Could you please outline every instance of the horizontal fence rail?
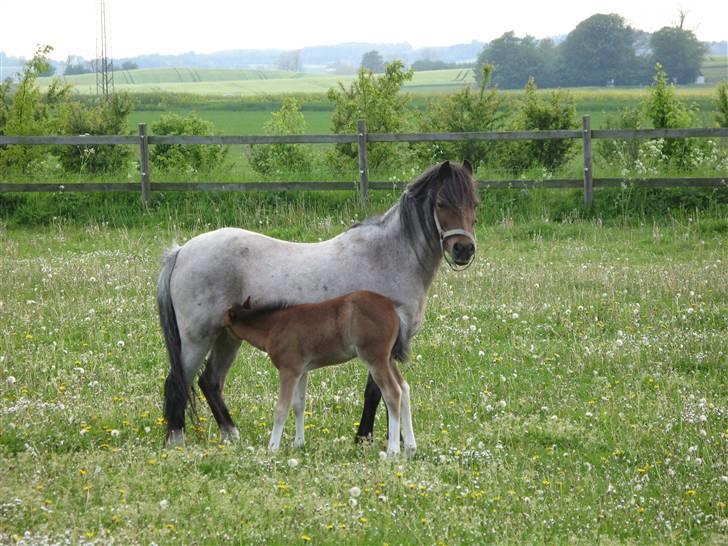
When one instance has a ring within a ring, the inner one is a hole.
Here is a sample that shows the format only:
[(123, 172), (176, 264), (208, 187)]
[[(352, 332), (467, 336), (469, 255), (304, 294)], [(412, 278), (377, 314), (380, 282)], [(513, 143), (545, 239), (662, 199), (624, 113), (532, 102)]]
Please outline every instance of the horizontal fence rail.
[[(591, 145), (592, 139), (722, 138), (728, 138), (728, 128), (640, 129), (591, 130), (589, 116), (584, 116), (581, 130), (486, 132), (384, 134), (368, 133), (364, 121), (359, 121), (356, 134), (285, 135), (195, 136), (163, 136), (147, 135), (146, 124), (139, 124), (139, 135), (21, 136), (0, 135), (0, 146), (17, 145), (71, 145), (75, 146), (116, 145), (139, 146), (140, 182), (72, 183), (35, 182), (31, 183), (0, 183), (0, 192), (116, 192), (141, 191), (143, 204), (147, 207), (151, 191), (285, 191), (358, 190), (362, 206), (366, 206), (368, 190), (398, 190), (404, 188), (407, 183), (395, 182), (369, 181), (366, 143), (389, 142), (518, 141), (527, 140), (583, 139), (584, 175), (582, 179), (506, 180), (478, 180), (479, 187), (485, 189), (568, 188), (583, 188), (585, 206), (591, 206), (593, 187), (620, 187), (626, 184), (648, 187), (692, 187), (705, 188), (726, 186), (728, 176), (712, 178), (651, 178), (625, 181), (617, 178), (598, 178), (593, 176)], [(253, 182), (237, 183), (205, 182), (152, 182), (149, 165), (149, 145), (256, 145), (279, 144), (343, 144), (357, 144), (359, 151), (359, 179), (349, 181)]]

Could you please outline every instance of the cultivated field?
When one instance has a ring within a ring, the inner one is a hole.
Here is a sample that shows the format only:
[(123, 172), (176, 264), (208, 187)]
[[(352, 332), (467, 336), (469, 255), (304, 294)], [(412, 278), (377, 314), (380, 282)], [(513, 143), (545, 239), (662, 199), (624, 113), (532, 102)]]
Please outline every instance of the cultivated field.
[[(135, 93), (164, 92), (206, 95), (253, 96), (286, 94), (323, 93), (340, 82), (346, 85), (356, 77), (351, 75), (319, 74), (300, 73), (272, 70), (237, 70), (213, 69), (161, 68), (114, 72), (115, 90)], [(416, 72), (412, 81), (405, 84), (404, 88), (425, 92), (450, 92), (474, 81), (471, 70), (459, 69), (438, 70), (440, 71)], [(63, 81), (73, 84), (79, 94), (96, 94), (96, 77), (94, 73), (74, 76), (62, 77)], [(52, 78), (40, 78), (40, 86), (48, 85)]]
[[(426, 323), (413, 344), (413, 362), (402, 367), (411, 386), (418, 453), (414, 460), (379, 458), (384, 445), (384, 412), (380, 410), (376, 440), (370, 447), (353, 445), (366, 373), (361, 362), (313, 373), (309, 384), (307, 445), (301, 451), (290, 448), (294, 422), (289, 420), (280, 454), (266, 452), (278, 379), (263, 353), (241, 350), (225, 391), (242, 436), (238, 445), (221, 445), (205, 402), (185, 449), (164, 450), (160, 404), (166, 359), (155, 311), (155, 280), (160, 252), (174, 239), (180, 242), (217, 224), (195, 219), (195, 210), (167, 210), (129, 228), (100, 223), (0, 229), (0, 544), (88, 543), (155, 544), (199, 543), (456, 544), (511, 543), (725, 543), (728, 530), (728, 373), (728, 240), (728, 219), (719, 215), (687, 214), (647, 224), (603, 225), (599, 222), (553, 223), (540, 218), (526, 223), (509, 218), (480, 218), (478, 259), (466, 273), (440, 272), (430, 294)], [(351, 202), (329, 207), (299, 199), (282, 200), (243, 196), (225, 214), (233, 223), (279, 236), (311, 241), (335, 235), (356, 219)]]

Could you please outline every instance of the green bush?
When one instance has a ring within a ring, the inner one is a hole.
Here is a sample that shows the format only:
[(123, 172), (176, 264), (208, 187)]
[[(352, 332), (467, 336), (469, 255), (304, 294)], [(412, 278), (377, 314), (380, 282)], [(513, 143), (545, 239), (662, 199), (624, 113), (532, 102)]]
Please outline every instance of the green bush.
[(720, 127), (728, 127), (728, 82), (722, 82), (717, 89), (716, 107), (717, 107), (716, 121)]
[[(63, 108), (63, 133), (71, 135), (121, 135), (129, 133), (127, 120), (134, 104), (128, 94), (116, 94), (94, 106), (85, 106), (78, 102), (67, 102)], [(116, 145), (80, 145), (78, 146), (59, 146), (55, 151), (63, 168), (68, 172), (87, 172), (96, 173), (117, 171), (126, 166), (130, 156), (129, 147)]]
[[(511, 130), (565, 130), (577, 128), (576, 112), (573, 98), (566, 91), (553, 91), (544, 97), (538, 95), (535, 80), (531, 77), (526, 85), (524, 98), (521, 100), (512, 122)], [(539, 140), (521, 141), (504, 147), (503, 160), (504, 166), (513, 172), (520, 173), (535, 167), (542, 167), (551, 173), (568, 162), (575, 152), (576, 143), (574, 139), (558, 139), (556, 140)]]
[[(250, 164), (254, 171), (263, 176), (269, 176), (282, 173), (293, 173), (302, 174), (310, 171), (313, 163), (313, 154), (308, 146), (300, 144), (268, 144), (251, 146), (249, 157)], [(279, 111), (273, 113), (270, 120), (265, 123), (263, 128), (266, 135), (301, 135), (306, 133), (306, 123), (298, 102), (293, 98), (287, 98)]]
[[(191, 174), (198, 172), (208, 172), (222, 164), (227, 156), (228, 147), (221, 145), (191, 145), (169, 144), (157, 144), (152, 147), (150, 153), (150, 160), (153, 166), (163, 171), (169, 172)], [(201, 119), (195, 112), (183, 117), (176, 114), (163, 114), (160, 119), (151, 125), (151, 133), (155, 135), (175, 136), (180, 135), (209, 136), (214, 135), (214, 123)]]

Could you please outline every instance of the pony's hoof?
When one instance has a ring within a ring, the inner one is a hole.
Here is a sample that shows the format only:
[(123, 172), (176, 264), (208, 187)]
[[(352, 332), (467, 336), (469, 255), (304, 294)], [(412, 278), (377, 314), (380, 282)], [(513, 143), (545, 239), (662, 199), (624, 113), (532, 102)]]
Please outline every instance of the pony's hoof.
[(405, 446), (404, 451), (405, 456), (407, 459), (411, 459), (415, 456), (416, 450), (416, 446)]
[(221, 437), (221, 442), (226, 444), (230, 444), (235, 443), (240, 440), (240, 435), (238, 429), (235, 427), (225, 429), (221, 429), (220, 433)]
[(304, 445), (304, 440), (295, 440), (293, 443), (293, 447), (297, 449), (302, 448)]
[(166, 446), (170, 448), (179, 447), (184, 447), (185, 443), (185, 434), (183, 430), (170, 430), (167, 435), (166, 442)]
[(358, 435), (355, 436), (355, 444), (371, 443), (373, 442), (373, 438), (371, 433), (368, 434), (364, 436)]

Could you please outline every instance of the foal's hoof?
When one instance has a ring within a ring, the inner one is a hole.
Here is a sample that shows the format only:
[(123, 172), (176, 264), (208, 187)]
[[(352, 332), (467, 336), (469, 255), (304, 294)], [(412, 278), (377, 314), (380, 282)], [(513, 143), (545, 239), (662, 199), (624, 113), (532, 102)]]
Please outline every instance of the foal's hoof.
[(171, 430), (167, 432), (166, 445), (169, 448), (180, 447), (184, 447), (185, 443), (185, 435), (184, 430)]
[(415, 456), (416, 450), (416, 446), (405, 446), (404, 448), (404, 452), (405, 456), (407, 459), (411, 459)]
[(355, 444), (372, 443), (373, 441), (373, 437), (371, 433), (368, 434), (364, 436), (358, 435), (355, 436)]

